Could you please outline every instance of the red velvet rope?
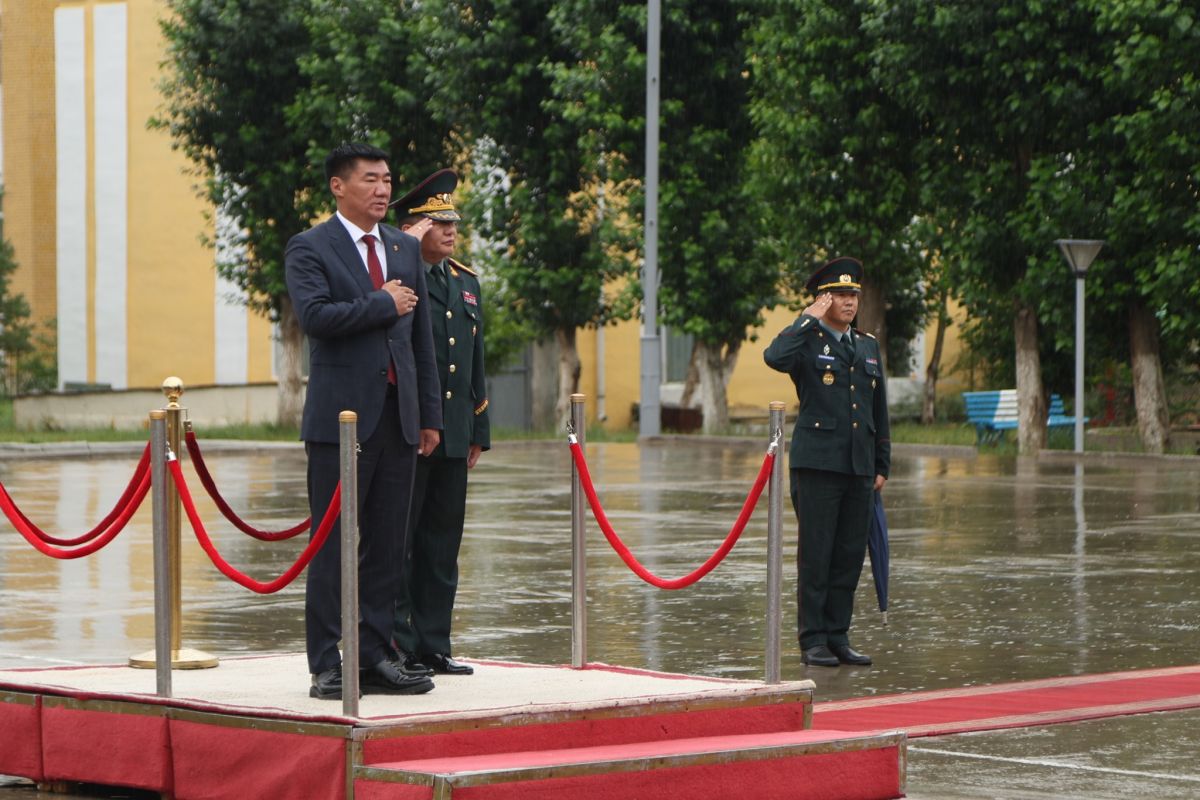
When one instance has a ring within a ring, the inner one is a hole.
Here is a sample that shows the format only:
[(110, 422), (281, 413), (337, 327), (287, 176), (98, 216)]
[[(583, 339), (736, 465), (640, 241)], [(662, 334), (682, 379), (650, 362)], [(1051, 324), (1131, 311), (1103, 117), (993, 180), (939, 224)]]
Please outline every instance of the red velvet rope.
[(276, 532), (263, 531), (249, 526), (233, 511), (220, 494), (207, 468), (194, 432), (188, 430), (185, 435), (186, 444), (194, 468), (208, 494), (226, 519), (244, 533), (262, 541), (277, 541), (291, 538), (308, 529), (311, 523), (311, 517), (291, 528)]
[(74, 559), (89, 555), (105, 546), (121, 532), (144, 499), (150, 487), (151, 476), (149, 471), (144, 471), (140, 481), (129, 500), (117, 514), (109, 528), (89, 542), (74, 550), (65, 550), (48, 544), (40, 537), (31, 524), (27, 522), (16, 508), (6, 490), (0, 485), (0, 506), (18, 531), (41, 553), (59, 559)]
[(288, 585), (309, 563), (326, 540), (335, 521), (340, 514), (341, 492), (340, 483), (335, 490), (329, 506), (318, 529), (296, 562), (274, 581), (260, 582), (234, 568), (219, 554), (207, 533), (199, 516), (183, 475), (181, 466), (177, 459), (170, 459), (168, 466), (185, 510), (198, 540), (202, 548), (219, 571), (238, 584), (259, 594), (273, 593)]
[(769, 478), (776, 455), (773, 448), (767, 453), (759, 473), (737, 519), (723, 543), (706, 562), (688, 575), (674, 579), (663, 579), (653, 574), (637, 560), (613, 530), (601, 506), (589, 474), (581, 445), (577, 442), (571, 442), (570, 447), (574, 461), (579, 471), (580, 480), (596, 520), (609, 543), (629, 568), (646, 582), (663, 589), (672, 590), (689, 586), (707, 575), (731, 550), (742, 533)]
[[(0, 492), (4, 495), (0, 502), (5, 514), (17, 529), (26, 531), (45, 543), (70, 547), (89, 542), (107, 531), (112, 523), (125, 510), (134, 494), (142, 482), (144, 476), (148, 474), (150, 457), (150, 445), (147, 443), (132, 477), (112, 510), (92, 530), (73, 538), (59, 538), (46, 533), (31, 521), (15, 503), (1, 483)], [(134, 510), (138, 507), (135, 503)]]

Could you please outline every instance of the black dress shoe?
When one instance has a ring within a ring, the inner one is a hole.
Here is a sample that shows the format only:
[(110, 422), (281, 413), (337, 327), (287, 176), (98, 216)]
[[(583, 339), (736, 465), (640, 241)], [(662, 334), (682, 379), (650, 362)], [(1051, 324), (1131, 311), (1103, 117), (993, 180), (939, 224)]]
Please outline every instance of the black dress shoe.
[(418, 657), (412, 654), (401, 652), (401, 657), (398, 662), (402, 671), (406, 674), (427, 677), (434, 675), (434, 670), (421, 661)]
[(872, 660), (870, 656), (855, 651), (852, 647), (848, 645), (830, 645), (829, 648), (838, 661), (844, 664), (860, 666), (872, 665)]
[(457, 661), (446, 654), (422, 654), (419, 661), (429, 667), (436, 673), (452, 675), (471, 675), (474, 671), (472, 666)]
[(837, 667), (840, 663), (838, 657), (825, 645), (818, 645), (802, 651), (802, 662), (807, 665), (813, 666), (832, 667)]
[(364, 694), (423, 694), (435, 688), (433, 683), (427, 676), (409, 675), (403, 671), (399, 662), (388, 660), (383, 660), (373, 666), (360, 671), (360, 688)]
[(342, 699), (343, 683), (342, 670), (340, 665), (323, 671), (313, 676), (309, 694), (311, 698), (326, 699)]

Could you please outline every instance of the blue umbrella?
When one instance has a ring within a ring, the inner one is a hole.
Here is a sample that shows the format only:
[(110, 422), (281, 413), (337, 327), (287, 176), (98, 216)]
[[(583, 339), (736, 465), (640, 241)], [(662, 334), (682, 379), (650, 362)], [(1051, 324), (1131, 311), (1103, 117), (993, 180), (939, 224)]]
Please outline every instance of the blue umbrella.
[(888, 527), (880, 491), (874, 491), (874, 507), (871, 518), (867, 541), (872, 571), (879, 608), (883, 615), (883, 624), (887, 625), (888, 591), (889, 557)]

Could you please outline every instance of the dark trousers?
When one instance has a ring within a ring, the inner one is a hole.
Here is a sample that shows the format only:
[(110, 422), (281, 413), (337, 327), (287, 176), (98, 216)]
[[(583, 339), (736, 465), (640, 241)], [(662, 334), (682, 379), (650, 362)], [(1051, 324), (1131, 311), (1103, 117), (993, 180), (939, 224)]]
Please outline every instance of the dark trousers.
[(407, 542), (407, 553), (402, 562), (403, 588), (396, 607), (394, 633), (396, 643), (404, 651), (415, 654), (452, 654), (450, 638), (453, 608), (458, 584), (458, 557), (463, 534), (468, 471), (466, 458), (433, 457), (418, 458), (413, 492), (412, 521)]
[[(404, 547), (416, 459), (416, 447), (404, 443), (394, 398), (389, 391), (389, 401), (372, 436), (361, 443), (357, 466), (359, 529), (359, 662), (363, 668), (395, 656), (391, 643), (392, 624), (400, 577), (395, 565)], [(338, 645), (341, 635), (341, 557), (340, 520), (308, 567), (305, 607), (307, 650), (310, 671), (315, 674), (340, 664)], [(339, 444), (306, 443), (308, 488), (313, 534), (317, 529), (340, 479)]]
[(814, 469), (791, 469), (790, 474), (791, 496), (799, 527), (797, 561), (799, 581), (797, 594), (799, 643), (803, 650), (823, 644), (848, 645), (855, 591), (864, 562), (872, 501), (873, 478)]

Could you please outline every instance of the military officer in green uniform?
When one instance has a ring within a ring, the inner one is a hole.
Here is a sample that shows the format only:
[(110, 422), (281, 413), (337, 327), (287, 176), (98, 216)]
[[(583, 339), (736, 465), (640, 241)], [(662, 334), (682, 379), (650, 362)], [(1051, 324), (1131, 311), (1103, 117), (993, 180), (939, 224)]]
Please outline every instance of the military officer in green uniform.
[(458, 582), (458, 556), (463, 533), (468, 470), (474, 467), (482, 451), (490, 449), (490, 431), (484, 367), (484, 318), (480, 284), (477, 274), (450, 256), (456, 246), (459, 216), (450, 197), (459, 180), (453, 170), (442, 169), (425, 179), (411, 192), (394, 202), (402, 231), (426, 217), (434, 223), (422, 242), (422, 258), (425, 263), (435, 354), (440, 378), (444, 429), (437, 449), (419, 458), (414, 483), (411, 520), (401, 593), (396, 606), (394, 637), (406, 673), (471, 675), (474, 668), (451, 657), (451, 620)]
[(842, 256), (826, 263), (813, 274), (806, 286), (816, 297), (795, 322), (779, 334), (763, 353), (768, 366), (791, 376), (800, 403), (789, 452), (791, 497), (798, 521), (798, 631), (803, 663), (814, 666), (869, 665), (872, 659), (852, 648), (849, 637), (855, 592), (864, 561), (874, 491), (882, 490), (890, 468), (890, 433), (884, 372), (877, 341), (850, 326), (858, 313), (863, 267), (859, 260)]

